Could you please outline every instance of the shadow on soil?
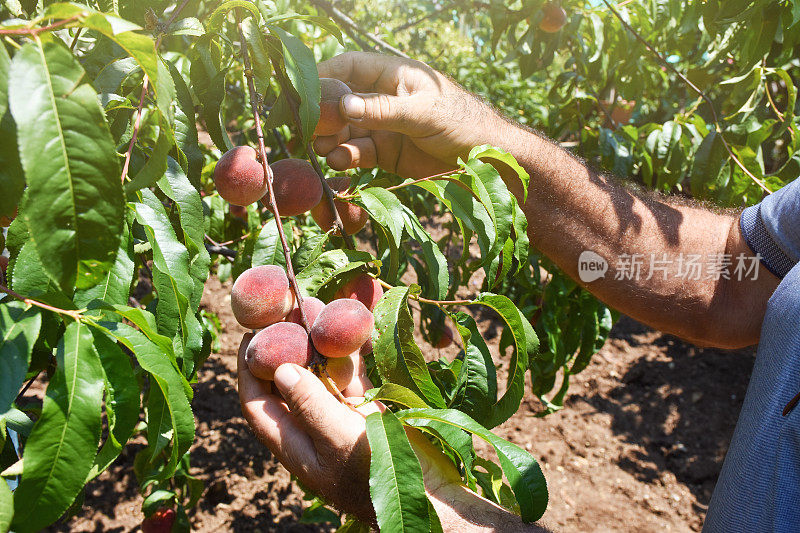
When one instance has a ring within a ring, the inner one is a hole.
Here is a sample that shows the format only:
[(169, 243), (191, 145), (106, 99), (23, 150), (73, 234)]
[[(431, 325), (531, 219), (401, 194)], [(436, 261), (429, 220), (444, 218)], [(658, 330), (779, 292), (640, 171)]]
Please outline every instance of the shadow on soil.
[(703, 505), (707, 505), (720, 470), (743, 401), (754, 360), (754, 349), (731, 351), (697, 348), (668, 335), (659, 335), (653, 340), (652, 330), (624, 316), (612, 331), (611, 342), (618, 340), (622, 350), (628, 345), (632, 350), (648, 344), (653, 350), (635, 362), (620, 379), (620, 383), (607, 394), (575, 394), (567, 403), (584, 400), (597, 409), (613, 415), (612, 430), (631, 443), (640, 445), (646, 450), (621, 459), (620, 466), (646, 483), (656, 481), (661, 471), (670, 470), (679, 481), (686, 484)]

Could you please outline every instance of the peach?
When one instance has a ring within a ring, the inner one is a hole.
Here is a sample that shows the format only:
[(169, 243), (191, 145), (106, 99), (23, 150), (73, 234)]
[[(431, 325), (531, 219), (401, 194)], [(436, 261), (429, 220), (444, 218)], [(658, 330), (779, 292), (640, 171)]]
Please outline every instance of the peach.
[(361, 347), (359, 350), (359, 355), (363, 357), (373, 352), (373, 346), (372, 339), (370, 336)]
[(339, 391), (344, 390), (351, 382), (355, 374), (355, 363), (352, 355), (347, 357), (333, 358), (328, 358), (326, 369), (330, 377), (336, 385)]
[[(316, 318), (325, 306), (325, 303), (315, 297), (303, 297), (303, 308), (305, 312), (309, 327), (312, 326)], [(287, 316), (285, 321), (295, 323), (302, 326), (302, 321), (299, 307), (295, 301), (294, 306)]]
[(329, 78), (320, 78), (321, 97), (320, 102), (320, 118), (314, 132), (315, 135), (322, 136), (334, 135), (344, 128), (347, 124), (346, 118), (341, 114), (340, 103), (343, 96), (352, 93), (351, 89), (343, 82), (337, 79)]
[(357, 300), (347, 299), (337, 299), (325, 306), (317, 317), (310, 331), (312, 341), (316, 349), (323, 355), (330, 358), (345, 357), (360, 349), (365, 342), (370, 338), (374, 325), (374, 317), (364, 304)]
[[(367, 213), (361, 207), (354, 204), (335, 199), (334, 203), (337, 211), (342, 221), (345, 232), (349, 235), (353, 235), (362, 229), (366, 224), (368, 217)], [(311, 211), (312, 218), (323, 230), (328, 231), (334, 226), (334, 216), (326, 198), (315, 207)], [(339, 192), (346, 191), (350, 184), (350, 177), (339, 177), (329, 178), (326, 180), (328, 184), (334, 191)]]
[(252, 374), (257, 378), (269, 381), (274, 380), (274, 372), (283, 363), (293, 363), (305, 367), (309, 365), (313, 357), (313, 350), (307, 334), (304, 328), (297, 324), (289, 322), (280, 322), (271, 325), (260, 331), (251, 339), (246, 351), (245, 359)]
[[(302, 214), (310, 210), (320, 202), (323, 192), (319, 177), (310, 163), (302, 159), (289, 158), (278, 161), (270, 165), (273, 173), (273, 188), (275, 195), (276, 204), (281, 216), (294, 216)], [(268, 194), (261, 200), (267, 208), (271, 209)]]
[(433, 345), (436, 349), (441, 349), (445, 348), (449, 346), (453, 343), (455, 333), (449, 326), (445, 325), (440, 329), (437, 328), (433, 336), (438, 334), (438, 338)]
[(566, 23), (567, 19), (567, 15), (564, 9), (559, 5), (552, 2), (548, 2), (542, 7), (543, 17), (539, 24), (539, 28), (546, 33), (557, 33)]
[(379, 281), (365, 273), (362, 273), (353, 278), (335, 292), (334, 298), (341, 298), (354, 299), (363, 303), (370, 311), (374, 310), (376, 304), (380, 300), (384, 293), (383, 289)]
[(217, 190), (222, 198), (234, 205), (247, 206), (259, 200), (266, 193), (268, 186), (262, 163), (258, 161), (255, 149), (249, 146), (238, 146), (225, 153), (216, 164), (214, 171), (214, 182)]
[(294, 304), (294, 296), (285, 272), (282, 267), (275, 265), (266, 265), (251, 268), (242, 273), (234, 283), (231, 293), (231, 305), (235, 318), (242, 326), (252, 329), (262, 328), (280, 321), (290, 312)]

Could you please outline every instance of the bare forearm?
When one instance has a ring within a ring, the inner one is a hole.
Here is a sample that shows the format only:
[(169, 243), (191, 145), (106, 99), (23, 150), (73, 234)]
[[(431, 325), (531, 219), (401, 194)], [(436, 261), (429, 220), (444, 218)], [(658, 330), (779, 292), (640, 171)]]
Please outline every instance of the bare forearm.
[(543, 532), (550, 531), (535, 524), (524, 524), (520, 517), (511, 513), (474, 493), (462, 485), (452, 485), (439, 489), (435, 494), (429, 494), (429, 498), (435, 509), (440, 520), (444, 533), (461, 533), (500, 532), (517, 533)]
[[(604, 175), (591, 171), (583, 162), (542, 137), (506, 122), (501, 140), (531, 175), (528, 198), (523, 208), (529, 221), (531, 242), (568, 274), (605, 302), (647, 324), (698, 343), (733, 347), (754, 343), (758, 338), (760, 322), (769, 292), (757, 290), (709, 274), (708, 263), (726, 258), (735, 262), (737, 253), (750, 253), (738, 230), (737, 217), (690, 205), (682, 205), (648, 193), (639, 193)], [(579, 259), (585, 251), (593, 252), (607, 262), (609, 268), (604, 277), (583, 283), (579, 275)], [(726, 309), (729, 292), (753, 293), (748, 305)], [(692, 259), (701, 269), (698, 275), (689, 269)], [(509, 179), (509, 185), (519, 193), (519, 186)], [(727, 320), (721, 323), (719, 313), (727, 313)], [(735, 265), (728, 265), (731, 274)]]

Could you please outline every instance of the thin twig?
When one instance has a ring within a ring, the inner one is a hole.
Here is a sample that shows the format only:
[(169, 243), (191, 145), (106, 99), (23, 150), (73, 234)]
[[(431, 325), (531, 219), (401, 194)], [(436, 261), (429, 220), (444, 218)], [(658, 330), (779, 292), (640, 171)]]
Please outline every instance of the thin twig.
[(69, 51), (74, 51), (74, 49), (78, 41), (81, 34), (83, 28), (79, 27), (76, 32), (73, 38), (69, 47)]
[(23, 302), (28, 305), (33, 306), (63, 315), (68, 316), (76, 321), (80, 321), (82, 317), (81, 311), (73, 310), (67, 310), (55, 307), (20, 295), (7, 287), (3, 284), (0, 284), (0, 292), (7, 294), (12, 297)]
[(0, 35), (28, 35), (35, 36), (42, 32), (54, 30), (78, 20), (85, 14), (80, 14), (40, 28), (28, 28), (12, 29), (0, 30)]
[(765, 183), (749, 171), (734, 153), (723, 134), (722, 127), (714, 105), (711, 99), (697, 86), (682, 73), (670, 63), (666, 59), (663, 55), (656, 51), (654, 47), (629, 25), (611, 4), (606, 0), (602, 0), (611, 12), (630, 33), (661, 61), (664, 66), (675, 74), (685, 84), (702, 98), (709, 106), (716, 129), (730, 157), (741, 170), (755, 183), (764, 191), (768, 194), (772, 193)]
[(25, 394), (40, 375), (42, 371), (39, 371), (36, 375), (27, 382), (23, 388), (16, 397), (14, 401), (15, 404), (18, 404)]
[[(473, 305), (477, 302), (470, 300), (434, 300), (410, 294), (408, 298), (424, 303), (435, 305), (438, 307), (460, 305)], [(396, 288), (394, 286), (376, 277), (377, 281), (385, 288), (390, 289)]]
[(229, 259), (235, 259), (237, 255), (236, 251), (221, 245), (214, 244), (210, 244), (206, 243), (205, 246), (206, 250), (211, 254), (217, 254), (225, 257)]

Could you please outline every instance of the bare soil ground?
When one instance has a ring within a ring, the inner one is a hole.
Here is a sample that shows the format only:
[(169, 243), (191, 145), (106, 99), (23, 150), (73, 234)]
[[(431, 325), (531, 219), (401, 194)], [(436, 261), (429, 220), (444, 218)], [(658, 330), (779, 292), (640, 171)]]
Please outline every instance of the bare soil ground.
[[(549, 485), (550, 503), (544, 523), (557, 531), (699, 531), (741, 405), (753, 363), (753, 351), (727, 352), (695, 348), (624, 318), (614, 328), (611, 339), (583, 373), (574, 378), (564, 410), (542, 419), (531, 415), (540, 409), (537, 400), (526, 400), (517, 414), (496, 430), (500, 435), (529, 450), (540, 460)], [(206, 494), (190, 517), (197, 531), (330, 531), (331, 527), (298, 523), (305, 502), (286, 472), (254, 438), (240, 413), (236, 390), (235, 355), (243, 329), (236, 324), (228, 307), (229, 288), (213, 278), (207, 283), (203, 306), (219, 315), (224, 326), (220, 352), (212, 355), (200, 373), (193, 405), (198, 422), (197, 437), (192, 453), (193, 472), (207, 483)], [(142, 519), (140, 497), (132, 471), (133, 456), (143, 444), (130, 444), (116, 464), (88, 486), (84, 506), (76, 517), (52, 527), (52, 531), (136, 531)], [(481, 322), (489, 341), (499, 339), (499, 325), (491, 319)], [(419, 340), (428, 358), (455, 354), (427, 347)]]

